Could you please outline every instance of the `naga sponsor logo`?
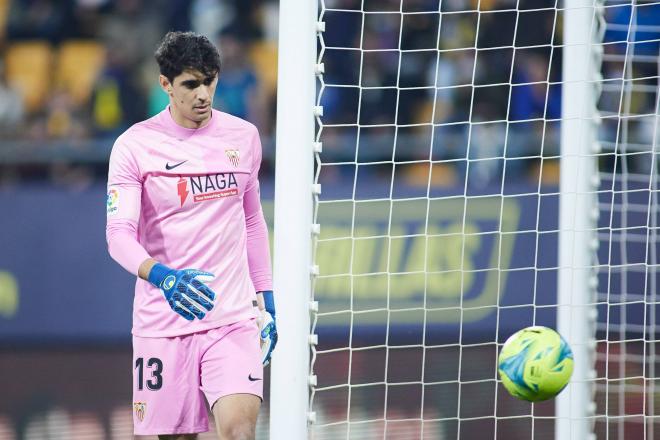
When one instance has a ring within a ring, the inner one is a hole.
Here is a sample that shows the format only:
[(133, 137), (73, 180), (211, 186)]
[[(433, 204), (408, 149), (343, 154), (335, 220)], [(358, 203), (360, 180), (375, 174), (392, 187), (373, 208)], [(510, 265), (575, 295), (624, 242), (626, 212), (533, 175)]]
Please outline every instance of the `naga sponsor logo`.
[(238, 195), (238, 183), (234, 173), (218, 173), (216, 174), (210, 174), (203, 176), (190, 176), (186, 178), (181, 177), (177, 183), (177, 192), (179, 196), (181, 207), (185, 202), (190, 194), (192, 193), (194, 203)]
[(184, 203), (189, 193), (189, 192), (187, 188), (187, 180), (185, 180), (182, 176), (177, 183), (177, 192), (179, 196), (181, 205), (179, 206), (183, 206)]

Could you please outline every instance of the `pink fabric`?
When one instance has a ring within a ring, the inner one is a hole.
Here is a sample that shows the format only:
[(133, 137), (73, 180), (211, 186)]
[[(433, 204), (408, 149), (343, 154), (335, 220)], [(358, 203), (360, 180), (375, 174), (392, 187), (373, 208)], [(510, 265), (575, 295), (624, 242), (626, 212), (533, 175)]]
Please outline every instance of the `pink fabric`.
[(270, 262), (270, 255), (268, 235), (268, 230), (259, 201), (257, 198), (258, 210), (250, 214), (246, 205), (247, 199), (243, 206), (245, 206), (247, 235), (248, 256), (248, 260), (250, 271), (250, 276), (256, 291), (272, 290), (272, 276)]
[(218, 294), (214, 309), (202, 320), (187, 321), (172, 311), (159, 289), (140, 279), (136, 281), (133, 318), (133, 335), (147, 337), (167, 337), (206, 330), (257, 316), (251, 302), (255, 299), (255, 290), (272, 290), (268, 234), (260, 204), (258, 174), (261, 158), (261, 146), (257, 129), (250, 123), (214, 109), (210, 123), (199, 129), (187, 129), (176, 124), (167, 109), (154, 117), (133, 126), (118, 138), (112, 150), (109, 167), (106, 236), (111, 257), (136, 276), (140, 264), (149, 256), (172, 268), (195, 268), (213, 273), (217, 278), (208, 284)]
[[(209, 431), (206, 400), (211, 407), (219, 398), (233, 394), (251, 394), (263, 398), (263, 374), (258, 326), (254, 320), (248, 320), (199, 333), (167, 338), (151, 338), (133, 337), (133, 409), (134, 431), (136, 435), (190, 434)], [(140, 384), (140, 363), (142, 367), (142, 380)]]

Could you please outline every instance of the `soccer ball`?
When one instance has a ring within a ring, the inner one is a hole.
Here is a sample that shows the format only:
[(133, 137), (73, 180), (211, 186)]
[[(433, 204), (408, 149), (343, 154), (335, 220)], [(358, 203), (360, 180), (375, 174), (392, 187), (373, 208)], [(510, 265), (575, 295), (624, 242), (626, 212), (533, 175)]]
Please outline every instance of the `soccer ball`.
[(543, 401), (555, 397), (569, 382), (573, 369), (573, 353), (566, 341), (555, 330), (537, 325), (523, 329), (513, 334), (504, 344), (498, 358), (498, 371), (504, 387), (514, 396), (520, 399), (533, 402)]

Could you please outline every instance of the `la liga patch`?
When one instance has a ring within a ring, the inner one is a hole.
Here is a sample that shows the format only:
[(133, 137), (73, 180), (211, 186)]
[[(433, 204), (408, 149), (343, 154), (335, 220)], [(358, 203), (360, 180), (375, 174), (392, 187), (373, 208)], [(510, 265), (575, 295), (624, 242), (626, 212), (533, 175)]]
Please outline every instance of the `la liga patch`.
[(108, 191), (106, 204), (107, 206), (107, 216), (111, 216), (115, 215), (118, 211), (119, 207), (119, 191), (114, 188)]

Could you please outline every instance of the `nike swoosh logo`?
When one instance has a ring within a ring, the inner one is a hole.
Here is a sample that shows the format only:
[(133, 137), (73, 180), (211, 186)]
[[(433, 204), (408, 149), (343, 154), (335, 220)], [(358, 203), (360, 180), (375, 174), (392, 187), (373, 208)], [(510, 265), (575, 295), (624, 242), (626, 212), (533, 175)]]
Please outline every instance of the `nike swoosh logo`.
[(263, 380), (260, 378), (253, 378), (251, 375), (251, 373), (248, 377), (248, 378), (250, 381), (254, 381)]
[(171, 170), (187, 162), (187, 160), (185, 160), (181, 162), (173, 165), (171, 165), (168, 163), (167, 162), (165, 167), (167, 170)]

